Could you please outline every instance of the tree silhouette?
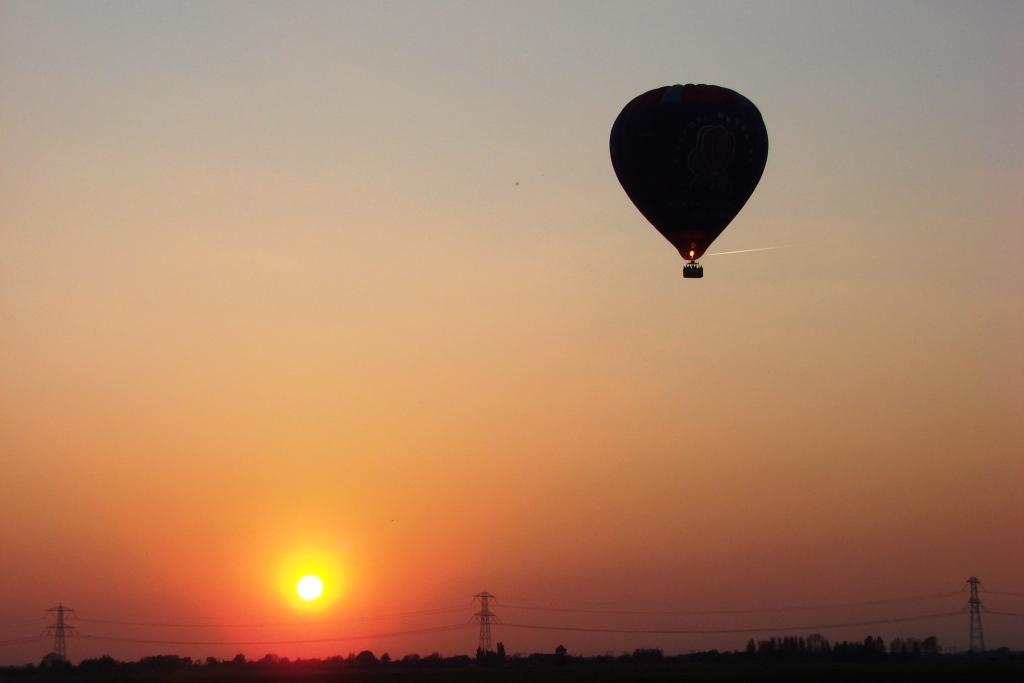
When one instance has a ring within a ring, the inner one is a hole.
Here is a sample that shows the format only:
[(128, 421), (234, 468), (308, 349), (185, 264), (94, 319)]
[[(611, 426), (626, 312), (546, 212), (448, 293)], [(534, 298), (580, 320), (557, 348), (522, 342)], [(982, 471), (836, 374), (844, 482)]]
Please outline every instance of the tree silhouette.
[(355, 665), (363, 667), (371, 667), (376, 665), (378, 661), (372, 651), (364, 650), (359, 653), (355, 658)]

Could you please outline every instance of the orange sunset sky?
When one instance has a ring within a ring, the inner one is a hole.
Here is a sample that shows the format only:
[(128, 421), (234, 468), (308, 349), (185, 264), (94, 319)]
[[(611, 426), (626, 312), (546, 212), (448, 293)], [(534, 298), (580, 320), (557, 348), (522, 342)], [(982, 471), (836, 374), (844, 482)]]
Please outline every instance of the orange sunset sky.
[[(324, 656), (352, 651), (461, 653), (476, 650), (472, 594), (490, 590), (505, 623), (708, 630), (836, 623), (954, 611), (965, 605), (964, 579), (976, 574), (991, 591), (1024, 592), (1024, 305), (1024, 41), (1024, 6), (1014, 2), (713, 3), (652, 2), (48, 3), (2, 1), (0, 15), (0, 664), (38, 661), (52, 644), (39, 635), (58, 600), (78, 611), (69, 658), (155, 654)], [(772, 142), (766, 172), (749, 203), (710, 251), (795, 244), (784, 250), (706, 258), (704, 280), (682, 281), (679, 255), (640, 215), (619, 187), (608, 158), (608, 130), (622, 106), (639, 92), (675, 82), (717, 83), (741, 91), (760, 107)], [(748, 634), (647, 635), (544, 631), (494, 626), (509, 652), (571, 650), (743, 648)], [(830, 639), (938, 635), (943, 644), (967, 647), (967, 617), (822, 631)], [(942, 595), (925, 600), (792, 612), (669, 616), (543, 612), (522, 607), (718, 611)], [(1020, 620), (985, 616), (988, 644), (1024, 647)], [(293, 584), (309, 571), (323, 577), (324, 595), (301, 604)], [(1024, 598), (987, 593), (986, 606), (1024, 613)], [(462, 624), (458, 630), (383, 637), (383, 633)]]

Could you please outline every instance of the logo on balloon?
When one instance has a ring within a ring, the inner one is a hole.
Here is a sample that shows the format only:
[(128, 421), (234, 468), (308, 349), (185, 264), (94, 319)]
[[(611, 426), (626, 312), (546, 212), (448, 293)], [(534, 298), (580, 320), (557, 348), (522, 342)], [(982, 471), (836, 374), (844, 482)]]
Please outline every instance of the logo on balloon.
[(736, 149), (736, 136), (724, 126), (719, 124), (701, 126), (697, 133), (695, 147), (688, 153), (687, 166), (695, 178), (696, 183), (709, 189), (725, 192), (730, 189), (728, 170), (735, 157)]

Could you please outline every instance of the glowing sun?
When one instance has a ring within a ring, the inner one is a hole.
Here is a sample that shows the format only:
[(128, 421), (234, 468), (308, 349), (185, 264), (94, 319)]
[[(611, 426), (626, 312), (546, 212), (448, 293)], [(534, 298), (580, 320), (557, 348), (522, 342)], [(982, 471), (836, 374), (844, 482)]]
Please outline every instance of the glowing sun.
[(307, 601), (311, 601), (316, 599), (322, 594), (323, 588), (323, 583), (320, 577), (312, 574), (307, 574), (299, 579), (296, 585), (296, 591), (301, 598)]

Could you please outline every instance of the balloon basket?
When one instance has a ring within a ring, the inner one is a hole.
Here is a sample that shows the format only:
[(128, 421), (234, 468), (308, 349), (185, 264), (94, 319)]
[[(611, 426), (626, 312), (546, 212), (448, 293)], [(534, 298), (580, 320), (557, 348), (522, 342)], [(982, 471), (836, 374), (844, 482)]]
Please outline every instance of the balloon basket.
[(703, 268), (698, 262), (690, 262), (685, 264), (683, 270), (683, 278), (703, 278)]

